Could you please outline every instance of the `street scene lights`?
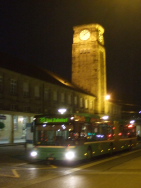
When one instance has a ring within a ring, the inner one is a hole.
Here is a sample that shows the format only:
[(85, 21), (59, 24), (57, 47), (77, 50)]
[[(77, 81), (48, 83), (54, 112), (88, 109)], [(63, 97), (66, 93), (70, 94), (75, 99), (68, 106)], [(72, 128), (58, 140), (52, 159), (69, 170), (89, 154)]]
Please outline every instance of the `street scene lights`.
[(109, 119), (109, 116), (104, 116), (100, 119), (107, 120)]
[(64, 114), (67, 110), (63, 108), (62, 109), (58, 109), (58, 111), (60, 114)]
[(105, 99), (108, 100), (110, 100), (111, 96), (110, 95), (106, 95)]

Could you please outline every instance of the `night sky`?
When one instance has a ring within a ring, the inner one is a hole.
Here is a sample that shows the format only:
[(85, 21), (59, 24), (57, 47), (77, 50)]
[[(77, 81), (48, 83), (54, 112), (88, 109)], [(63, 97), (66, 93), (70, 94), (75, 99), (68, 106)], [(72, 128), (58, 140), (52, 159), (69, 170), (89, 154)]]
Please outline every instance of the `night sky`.
[(71, 57), (73, 37), (73, 26), (85, 24), (96, 23), (102, 25), (105, 29), (105, 34), (104, 32), (107, 66), (107, 87), (108, 91), (115, 100), (122, 100), (130, 103), (141, 104), (141, 56), (141, 0), (65, 0), (0, 0), (1, 9), (0, 12), (0, 51), (5, 52), (19, 58), (43, 67), (55, 72), (67, 80), (71, 81)]

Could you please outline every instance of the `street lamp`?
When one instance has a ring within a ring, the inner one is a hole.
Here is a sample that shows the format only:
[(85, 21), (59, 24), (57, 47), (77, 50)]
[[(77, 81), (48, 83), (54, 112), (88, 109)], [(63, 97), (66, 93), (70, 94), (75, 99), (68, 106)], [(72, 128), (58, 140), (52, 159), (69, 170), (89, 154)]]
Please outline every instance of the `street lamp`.
[(108, 100), (110, 100), (111, 96), (110, 95), (106, 95), (105, 99)]
[(62, 109), (58, 109), (58, 111), (60, 114), (64, 114), (67, 110), (63, 108)]
[(103, 116), (102, 119), (104, 120), (108, 120), (109, 118), (109, 116)]

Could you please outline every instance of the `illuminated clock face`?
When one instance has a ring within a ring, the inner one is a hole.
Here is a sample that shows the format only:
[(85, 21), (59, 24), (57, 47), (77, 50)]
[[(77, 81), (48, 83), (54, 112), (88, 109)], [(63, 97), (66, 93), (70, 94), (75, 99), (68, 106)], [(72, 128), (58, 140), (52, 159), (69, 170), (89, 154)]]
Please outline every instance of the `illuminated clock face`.
[(86, 40), (90, 38), (90, 31), (86, 29), (85, 29), (81, 31), (80, 34), (80, 39), (82, 40)]

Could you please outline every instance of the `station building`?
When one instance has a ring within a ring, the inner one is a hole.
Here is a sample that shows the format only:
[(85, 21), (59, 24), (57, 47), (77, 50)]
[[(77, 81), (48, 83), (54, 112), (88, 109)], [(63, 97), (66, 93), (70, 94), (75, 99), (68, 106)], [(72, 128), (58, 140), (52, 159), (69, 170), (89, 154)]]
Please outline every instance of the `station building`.
[[(105, 100), (105, 95), (107, 94), (106, 69), (106, 60), (103, 36), (104, 29), (99, 24), (89, 24), (91, 25), (86, 25), (74, 27), (74, 32), (72, 48), (72, 83), (66, 80), (58, 75), (40, 67), (38, 67), (30, 63), (25, 62), (21, 60), (4, 53), (0, 53), (0, 144), (10, 144), (25, 143), (26, 139), (27, 124), (32, 122), (34, 115), (43, 114), (58, 113), (58, 109), (62, 108), (66, 108), (68, 113), (90, 113), (100, 115), (98, 116), (108, 115), (113, 118), (119, 118), (121, 114), (121, 106)], [(90, 32), (86, 38), (85, 33)]]

